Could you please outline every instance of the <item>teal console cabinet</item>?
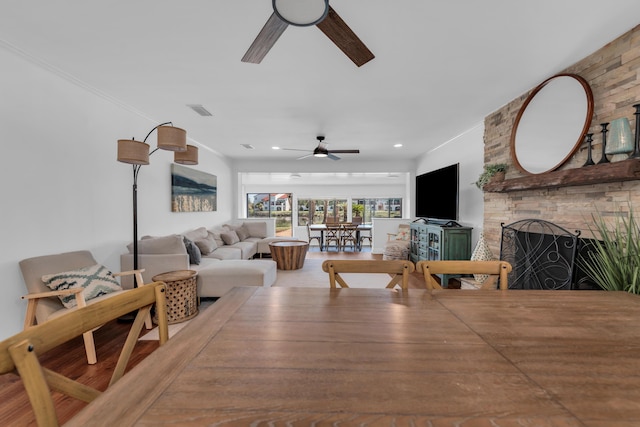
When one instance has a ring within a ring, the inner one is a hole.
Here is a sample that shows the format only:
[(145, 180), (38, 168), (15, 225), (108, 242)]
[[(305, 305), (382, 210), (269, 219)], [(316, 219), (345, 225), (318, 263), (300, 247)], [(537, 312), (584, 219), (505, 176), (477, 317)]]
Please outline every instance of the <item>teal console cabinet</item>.
[[(415, 263), (422, 260), (469, 260), (471, 256), (471, 227), (460, 226), (453, 222), (415, 222), (410, 225), (411, 234), (410, 243), (410, 259)], [(459, 277), (459, 275), (439, 275), (443, 287), (447, 287), (450, 278), (455, 277)]]

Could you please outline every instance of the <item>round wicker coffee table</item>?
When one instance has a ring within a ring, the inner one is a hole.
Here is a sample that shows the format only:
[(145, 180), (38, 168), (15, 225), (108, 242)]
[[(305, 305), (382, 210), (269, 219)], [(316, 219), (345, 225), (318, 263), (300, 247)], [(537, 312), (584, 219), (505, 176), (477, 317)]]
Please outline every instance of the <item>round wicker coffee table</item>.
[[(195, 317), (198, 313), (198, 304), (196, 280), (197, 271), (191, 270), (181, 270), (163, 273), (152, 277), (153, 282), (160, 281), (166, 283), (166, 300), (168, 323), (171, 324), (182, 322)], [(154, 320), (157, 324), (157, 315), (155, 315)]]

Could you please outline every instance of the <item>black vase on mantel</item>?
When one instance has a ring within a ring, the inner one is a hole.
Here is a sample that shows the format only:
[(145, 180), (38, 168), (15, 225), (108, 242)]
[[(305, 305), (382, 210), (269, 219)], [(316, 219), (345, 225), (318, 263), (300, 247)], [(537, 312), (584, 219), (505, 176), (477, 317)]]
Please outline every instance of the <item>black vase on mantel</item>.
[(606, 135), (608, 131), (606, 127), (610, 124), (608, 123), (602, 123), (601, 125), (602, 129), (601, 134), (602, 132), (602, 156), (600, 160), (597, 164), (600, 164), (609, 163), (609, 160), (607, 159), (606, 152)]

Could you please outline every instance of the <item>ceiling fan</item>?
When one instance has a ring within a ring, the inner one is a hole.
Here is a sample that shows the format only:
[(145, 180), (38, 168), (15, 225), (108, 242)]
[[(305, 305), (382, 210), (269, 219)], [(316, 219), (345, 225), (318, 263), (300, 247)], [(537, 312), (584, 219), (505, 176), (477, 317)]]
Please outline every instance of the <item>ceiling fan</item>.
[(335, 10), (329, 6), (329, 0), (272, 0), (273, 12), (260, 32), (243, 57), (241, 62), (260, 63), (282, 34), (289, 24), (297, 26), (308, 26), (315, 25), (330, 39), (359, 67), (374, 58), (373, 54), (339, 16)]
[[(310, 153), (297, 159), (298, 160), (313, 156), (316, 157), (327, 157), (333, 160), (338, 160), (341, 158), (333, 154), (335, 153), (350, 154), (359, 154), (360, 150), (359, 149), (341, 150), (331, 150), (327, 149), (327, 145), (324, 141), (325, 137), (323, 136), (317, 136), (316, 138), (319, 142), (317, 147)], [(309, 151), (307, 150), (295, 149), (289, 148), (282, 148), (282, 150), (295, 151)]]

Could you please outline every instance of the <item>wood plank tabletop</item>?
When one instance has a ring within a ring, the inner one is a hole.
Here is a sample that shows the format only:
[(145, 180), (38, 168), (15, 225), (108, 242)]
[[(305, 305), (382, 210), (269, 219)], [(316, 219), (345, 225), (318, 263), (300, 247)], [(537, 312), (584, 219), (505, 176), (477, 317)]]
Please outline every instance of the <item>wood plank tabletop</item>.
[(593, 291), (529, 291), (423, 290), (288, 288), (236, 288), (191, 321), (189, 325), (71, 420), (68, 425), (218, 425), (463, 426), (614, 426), (627, 427), (640, 425), (640, 297), (624, 293)]

